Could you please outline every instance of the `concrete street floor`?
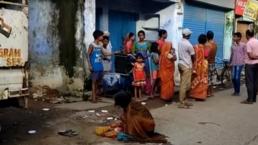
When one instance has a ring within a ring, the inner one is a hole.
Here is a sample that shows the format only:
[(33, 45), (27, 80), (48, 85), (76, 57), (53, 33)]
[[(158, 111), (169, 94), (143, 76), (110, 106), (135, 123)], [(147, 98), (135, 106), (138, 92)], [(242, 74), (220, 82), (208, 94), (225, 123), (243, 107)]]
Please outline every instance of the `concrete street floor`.
[[(178, 109), (176, 103), (167, 103), (163, 102), (158, 99), (147, 101), (147, 107), (150, 108), (156, 122), (156, 131), (167, 136), (172, 145), (258, 145), (258, 104), (248, 105), (239, 103), (246, 98), (246, 90), (243, 86), (241, 96), (231, 96), (232, 89), (229, 89), (216, 92), (214, 96), (209, 98), (203, 102), (193, 101), (194, 105), (191, 109)], [(115, 112), (112, 100), (108, 99), (104, 99), (99, 105), (93, 105), (87, 102), (80, 102), (67, 104), (55, 105), (38, 102), (33, 102), (29, 110), (13, 107), (0, 108), (0, 123), (2, 127), (0, 134), (0, 145), (121, 145), (125, 144), (114, 140), (99, 137), (94, 134), (95, 127), (103, 124), (100, 119), (96, 118), (90, 119), (88, 109), (93, 109), (97, 110), (106, 109), (111, 113)], [(72, 137), (58, 136), (58, 132), (66, 129), (71, 129), (76, 131), (79, 135)], [(36, 134), (29, 134), (28, 130), (36, 130)], [(129, 145), (139, 145), (139, 143), (126, 143)], [(46, 107), (50, 109), (48, 112), (41, 109)]]

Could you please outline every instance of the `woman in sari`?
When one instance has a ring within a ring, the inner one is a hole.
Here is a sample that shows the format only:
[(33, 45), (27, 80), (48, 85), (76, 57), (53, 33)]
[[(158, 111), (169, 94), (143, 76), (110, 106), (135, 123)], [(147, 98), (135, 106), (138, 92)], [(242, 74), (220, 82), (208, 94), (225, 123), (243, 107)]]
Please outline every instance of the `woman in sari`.
[(164, 136), (161, 135), (154, 132), (155, 127), (155, 123), (153, 118), (151, 114), (147, 108), (141, 104), (142, 103), (132, 101), (131, 96), (125, 92), (121, 92), (115, 95), (115, 106), (121, 107), (123, 111), (121, 118), (123, 131), (135, 141), (144, 142), (145, 142), (166, 143), (167, 141)]
[(145, 94), (150, 95), (152, 91), (151, 81), (150, 68), (150, 61), (149, 56), (148, 58), (150, 48), (150, 44), (149, 42), (145, 40), (145, 32), (142, 30), (141, 29), (138, 33), (138, 35), (139, 41), (135, 42), (133, 51), (135, 55), (136, 54), (140, 53), (143, 56), (145, 61), (145, 66), (144, 68), (146, 76), (146, 83), (144, 87), (144, 90)]
[(159, 37), (159, 39), (155, 42), (158, 43), (159, 47), (159, 48), (163, 48), (162, 47), (166, 40), (167, 36), (167, 31), (163, 29), (160, 29), (158, 33)]
[(124, 49), (124, 53), (127, 54), (132, 54), (133, 49), (134, 45), (135, 34), (131, 32), (128, 34), (127, 35), (123, 43)]
[(171, 100), (174, 94), (174, 77), (175, 65), (174, 63), (176, 60), (175, 50), (172, 47), (172, 43), (168, 42), (164, 42), (161, 48), (160, 49), (160, 68), (159, 72), (161, 83), (161, 92), (160, 96), (162, 100), (169, 101)]
[(193, 73), (193, 77), (191, 87), (190, 97), (201, 100), (205, 100), (207, 98), (208, 82), (208, 61), (206, 60), (204, 55), (205, 45), (207, 41), (207, 39), (206, 35), (202, 34), (201, 34), (198, 39), (199, 44), (198, 44), (193, 48), (195, 49), (196, 59), (194, 63)]

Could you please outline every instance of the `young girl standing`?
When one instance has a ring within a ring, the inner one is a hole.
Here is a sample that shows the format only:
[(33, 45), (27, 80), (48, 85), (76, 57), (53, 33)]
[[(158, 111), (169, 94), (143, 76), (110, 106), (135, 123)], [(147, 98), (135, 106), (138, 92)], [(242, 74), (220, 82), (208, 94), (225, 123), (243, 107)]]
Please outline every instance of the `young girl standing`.
[(150, 44), (149, 42), (145, 40), (145, 32), (142, 30), (141, 29), (138, 33), (138, 38), (140, 39), (136, 42), (135, 42), (134, 46), (133, 53), (138, 54), (136, 53), (141, 53), (145, 61), (144, 60), (145, 66), (145, 68), (144, 68), (146, 76), (146, 85), (144, 87), (144, 93), (148, 95), (152, 94), (151, 93), (151, 88), (152, 90), (151, 83), (150, 66), (150, 58), (147, 56), (149, 56)]
[(142, 90), (141, 90), (144, 85), (145, 87), (146, 82), (146, 78), (144, 68), (145, 64), (144, 63), (144, 58), (142, 54), (141, 53), (137, 53), (135, 63), (131, 64), (133, 65), (133, 76), (134, 80), (133, 82), (134, 90), (134, 94), (135, 98), (137, 101), (141, 99), (142, 97)]
[(159, 61), (159, 48), (158, 46), (159, 44), (155, 42), (153, 43), (152, 43), (150, 51), (151, 52), (150, 55), (151, 61), (150, 65), (151, 77), (151, 83), (152, 87), (151, 98), (154, 98), (155, 90), (158, 86), (158, 80), (157, 82), (158, 77)]

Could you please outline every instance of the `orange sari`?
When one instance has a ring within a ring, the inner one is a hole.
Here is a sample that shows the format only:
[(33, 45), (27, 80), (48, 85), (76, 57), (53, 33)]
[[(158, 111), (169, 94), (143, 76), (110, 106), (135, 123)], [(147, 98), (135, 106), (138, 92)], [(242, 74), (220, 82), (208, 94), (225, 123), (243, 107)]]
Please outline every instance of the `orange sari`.
[(199, 99), (204, 100), (207, 98), (208, 80), (208, 61), (205, 59), (204, 54), (204, 45), (200, 44), (199, 44), (194, 47), (195, 49), (196, 59), (194, 65), (194, 69), (196, 72), (193, 76), (191, 87), (191, 89), (190, 96), (196, 99)]
[(174, 71), (175, 69), (174, 60), (168, 59), (167, 57), (170, 52), (171, 52), (172, 45), (173, 44), (169, 42), (165, 42), (160, 50), (161, 54), (160, 55), (160, 68), (159, 73), (161, 81), (161, 93), (160, 95), (161, 99), (168, 101), (171, 100), (174, 94)]

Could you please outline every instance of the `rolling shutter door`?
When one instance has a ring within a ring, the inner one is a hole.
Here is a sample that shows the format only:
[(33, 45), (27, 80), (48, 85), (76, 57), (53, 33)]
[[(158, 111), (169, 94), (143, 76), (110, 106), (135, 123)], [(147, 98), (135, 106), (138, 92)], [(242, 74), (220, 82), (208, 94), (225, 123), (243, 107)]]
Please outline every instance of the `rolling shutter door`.
[(224, 33), (224, 21), (225, 13), (220, 11), (211, 10), (207, 10), (206, 30), (206, 32), (210, 30), (214, 32), (214, 40), (216, 41), (217, 45), (217, 57), (221, 59), (223, 59), (223, 51)]
[(224, 31), (224, 21), (225, 13), (222, 11), (218, 11), (190, 5), (186, 3), (185, 5), (184, 12), (184, 20), (183, 27), (186, 28), (190, 28), (193, 33), (190, 39), (190, 42), (194, 45), (198, 43), (198, 36), (203, 33), (206, 34), (209, 30), (213, 31), (215, 35), (214, 39), (216, 42), (218, 46), (217, 56), (221, 59), (223, 59), (223, 51)]
[(190, 42), (194, 45), (198, 43), (198, 37), (201, 33), (205, 33), (205, 28), (206, 14), (206, 10), (203, 8), (196, 7), (189, 5), (186, 4), (185, 6), (184, 17), (184, 22), (183, 24), (184, 28), (188, 28), (193, 32), (191, 38), (190, 37)]

